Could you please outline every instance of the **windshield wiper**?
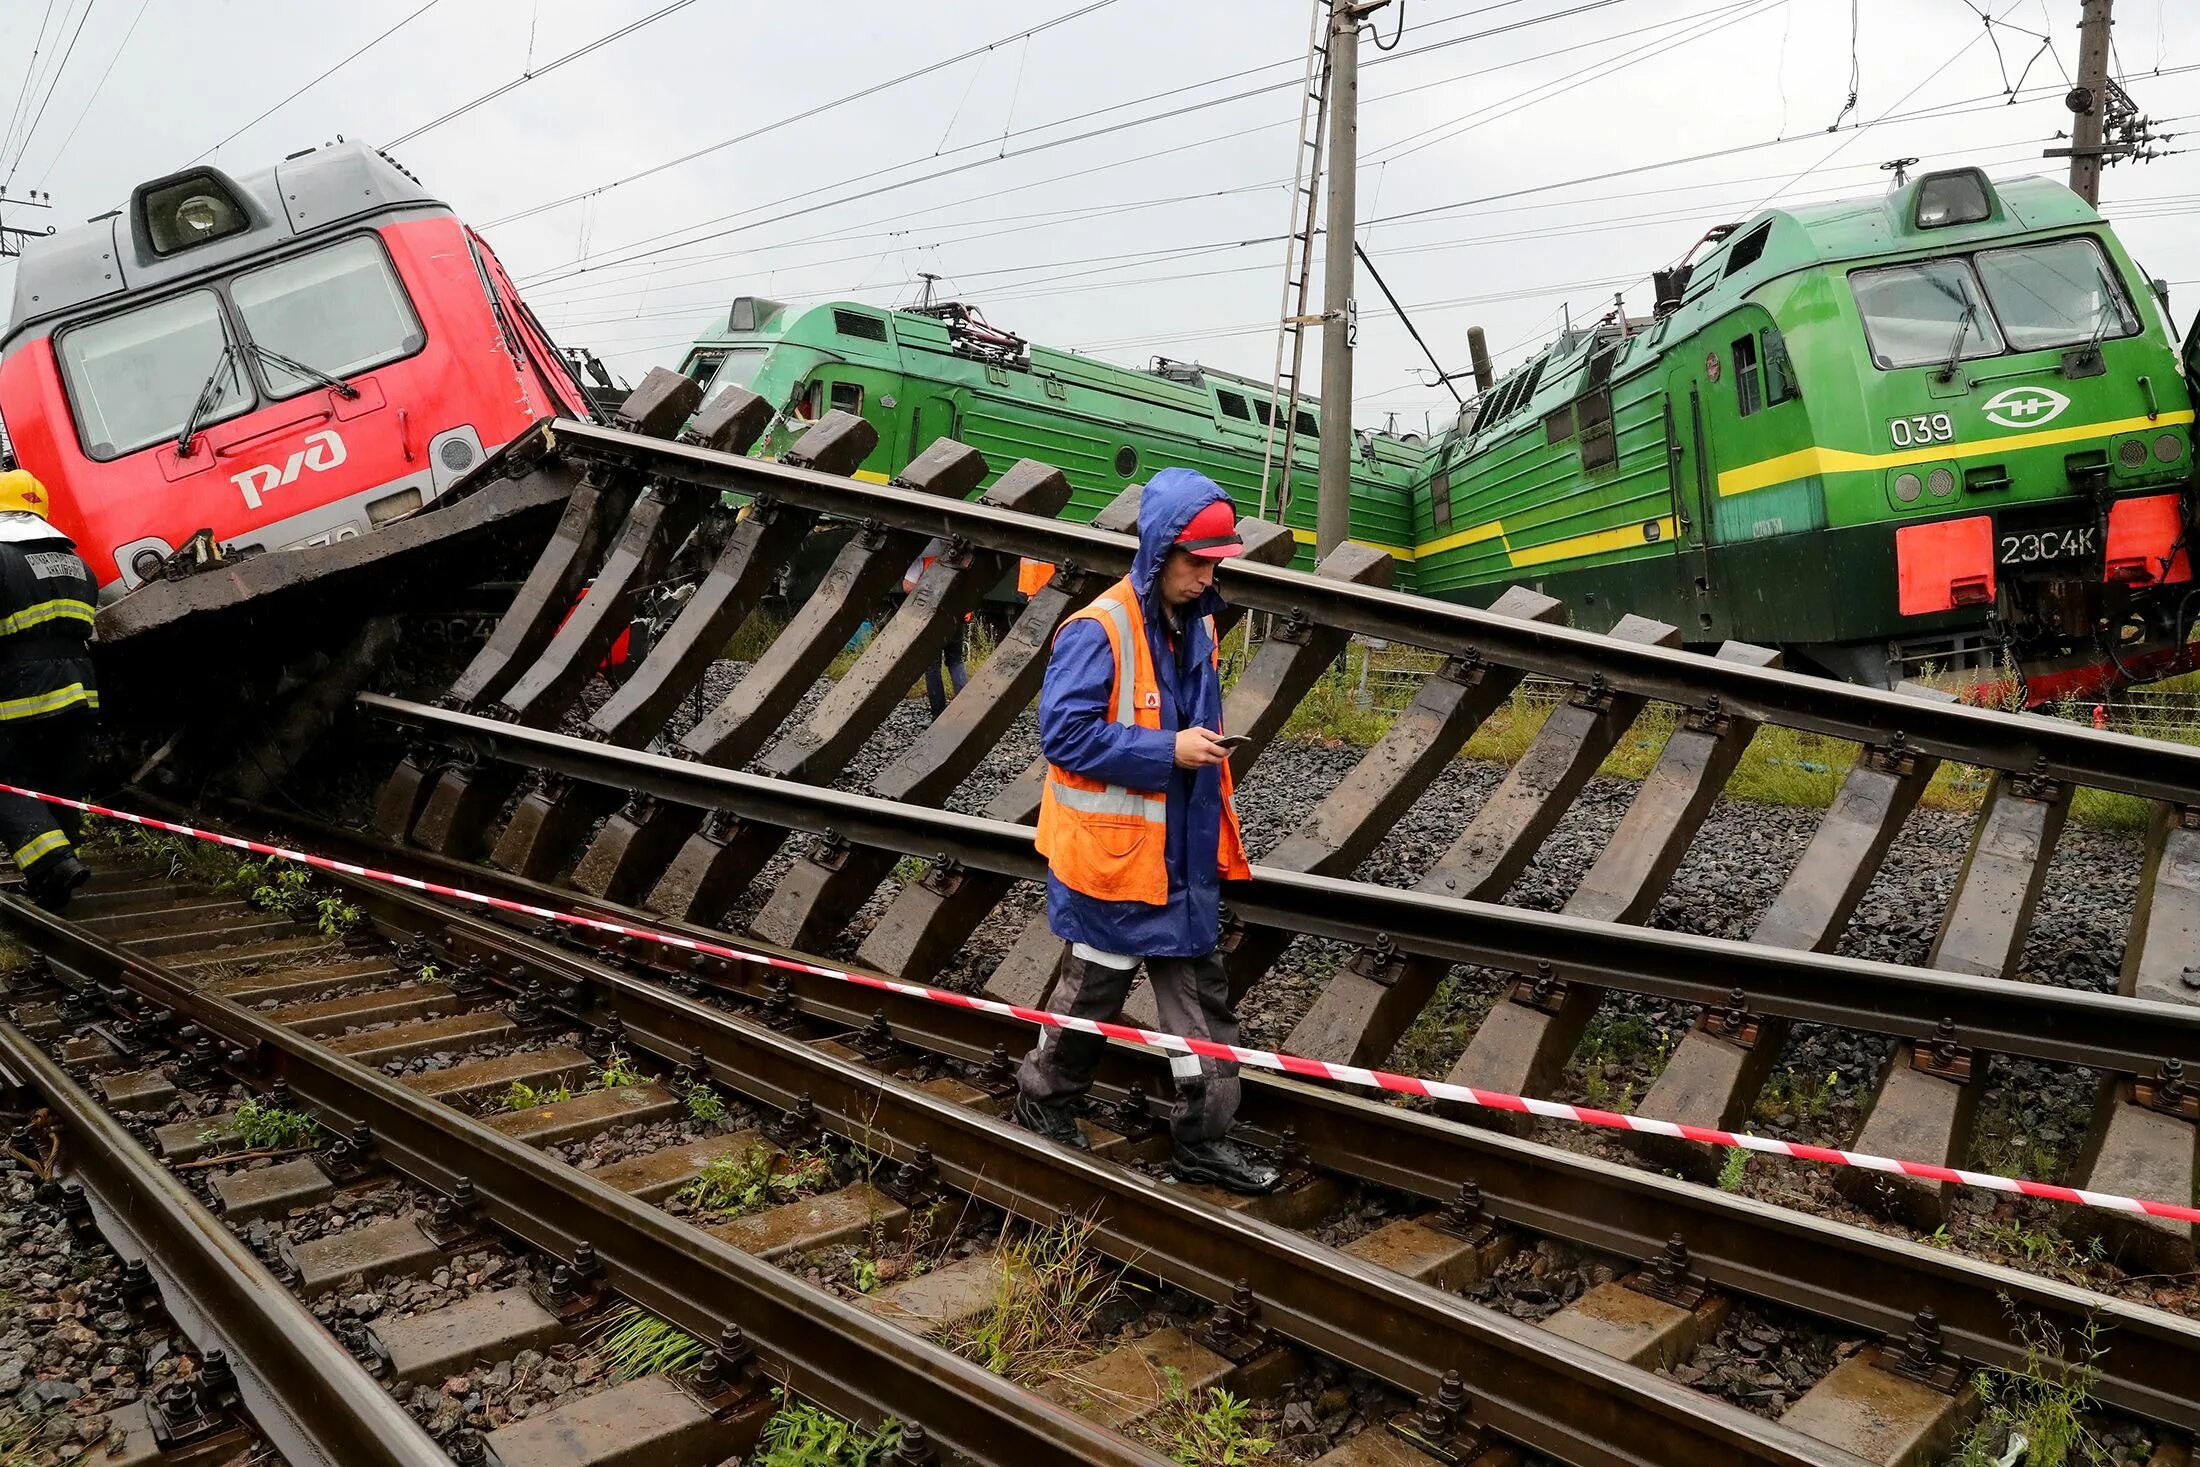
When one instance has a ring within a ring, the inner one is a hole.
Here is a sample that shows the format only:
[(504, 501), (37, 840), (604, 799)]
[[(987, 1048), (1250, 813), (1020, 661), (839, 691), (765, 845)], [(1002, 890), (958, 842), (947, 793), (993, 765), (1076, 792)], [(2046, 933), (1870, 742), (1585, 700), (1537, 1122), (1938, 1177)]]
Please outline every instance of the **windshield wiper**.
[(193, 407), (175, 441), (175, 452), (179, 458), (189, 457), (202, 420), (221, 398), (220, 379), (225, 370), (230, 371), (233, 382), (236, 374), (236, 344), (225, 342), (217, 361), (205, 381)]
[(248, 342), (243, 345), (264, 362), (333, 390), (348, 399), (356, 399), (360, 394), (356, 387), (333, 375), (254, 342)]
[(1936, 380), (1943, 383), (1951, 381), (1955, 375), (1963, 355), (1965, 342), (1976, 320), (1976, 301), (1966, 301), (1965, 305), (1946, 359), (1936, 376)]

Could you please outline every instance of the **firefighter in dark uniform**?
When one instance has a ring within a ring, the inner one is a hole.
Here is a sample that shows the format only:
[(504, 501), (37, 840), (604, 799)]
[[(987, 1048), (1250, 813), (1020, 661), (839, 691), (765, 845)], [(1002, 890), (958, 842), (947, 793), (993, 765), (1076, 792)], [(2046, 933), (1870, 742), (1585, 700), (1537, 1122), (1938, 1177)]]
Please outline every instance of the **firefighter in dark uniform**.
[[(0, 782), (80, 798), (89, 773), (99, 698), (89, 651), (97, 593), (96, 583), (70, 540), (48, 523), (48, 499), (42, 484), (26, 470), (0, 471)], [(0, 793), (0, 846), (10, 853), (33, 901), (58, 910), (91, 875), (72, 849), (79, 826), (76, 812), (20, 796)]]

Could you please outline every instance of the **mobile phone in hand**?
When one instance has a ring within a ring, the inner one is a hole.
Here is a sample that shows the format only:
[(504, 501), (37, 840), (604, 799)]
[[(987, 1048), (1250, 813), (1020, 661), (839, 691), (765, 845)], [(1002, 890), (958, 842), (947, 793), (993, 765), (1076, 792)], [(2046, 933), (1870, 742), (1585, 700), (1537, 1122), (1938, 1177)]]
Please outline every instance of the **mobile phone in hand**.
[(1215, 742), (1227, 750), (1234, 750), (1239, 747), (1250, 742), (1250, 736), (1242, 734), (1231, 734), (1229, 735), (1218, 735)]

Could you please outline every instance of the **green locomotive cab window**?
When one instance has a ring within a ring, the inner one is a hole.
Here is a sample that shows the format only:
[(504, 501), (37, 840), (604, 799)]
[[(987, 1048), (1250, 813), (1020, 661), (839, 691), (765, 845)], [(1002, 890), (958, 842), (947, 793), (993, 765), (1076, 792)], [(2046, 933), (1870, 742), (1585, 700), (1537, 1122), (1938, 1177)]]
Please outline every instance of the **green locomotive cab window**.
[[(729, 388), (749, 388), (769, 355), (769, 347), (744, 347), (725, 350), (714, 375), (695, 377), (699, 384), (704, 386), (707, 399)], [(699, 361), (689, 373), (694, 377), (703, 364)]]
[(1758, 333), (1764, 378), (1764, 397), (1767, 407), (1800, 397), (1800, 391), (1794, 373), (1793, 363), (1785, 346), (1784, 337), (1776, 327), (1766, 327)]
[(726, 351), (714, 349), (701, 349), (694, 352), (680, 371), (700, 388), (707, 390), (717, 370), (721, 366), (727, 355)]
[(1999, 354), (2005, 347), (1968, 262), (1944, 258), (1854, 273), (1850, 279), (1876, 366), (1884, 369), (1923, 366)]
[(1225, 390), (1217, 390), (1218, 405), (1225, 416), (1244, 421), (1250, 421), (1252, 416), (1246, 397), (1241, 394)]
[(832, 383), (830, 387), (830, 408), (860, 416), (863, 402), (863, 390), (859, 385), (850, 383)]
[(1316, 417), (1310, 412), (1302, 410), (1296, 413), (1296, 430), (1299, 436), (1316, 440), (1319, 436), (1319, 429)]
[(2012, 350), (2031, 350), (2084, 345), (2100, 340), (2138, 334), (2139, 321), (2107, 267), (2097, 242), (2078, 236), (2041, 244), (1980, 252), (1975, 261), (1982, 284)]
[(1751, 417), (1765, 404), (1759, 369), (1757, 339), (1753, 333), (1733, 340), (1730, 344), (1730, 357), (1737, 396), (1737, 412), (1740, 417)]

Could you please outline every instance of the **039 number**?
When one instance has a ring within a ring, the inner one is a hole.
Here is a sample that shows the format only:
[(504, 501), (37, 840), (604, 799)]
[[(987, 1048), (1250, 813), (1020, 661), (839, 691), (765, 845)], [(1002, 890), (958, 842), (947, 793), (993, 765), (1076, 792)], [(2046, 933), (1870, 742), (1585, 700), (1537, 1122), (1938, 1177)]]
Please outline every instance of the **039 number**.
[(1892, 418), (1888, 424), (1891, 441), (1898, 448), (1952, 441), (1954, 434), (1952, 420), (1948, 413)]

